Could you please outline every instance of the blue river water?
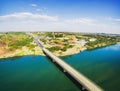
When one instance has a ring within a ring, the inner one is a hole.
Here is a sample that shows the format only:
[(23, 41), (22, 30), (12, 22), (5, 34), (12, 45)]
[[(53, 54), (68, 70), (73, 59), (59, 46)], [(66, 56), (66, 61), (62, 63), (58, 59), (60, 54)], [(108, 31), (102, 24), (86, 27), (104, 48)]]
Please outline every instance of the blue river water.
[[(47, 57), (41, 56), (22, 56), (24, 57), (19, 57), (3, 59), (0, 59), (0, 91), (80, 91), (80, 89), (59, 70)], [(102, 48), (91, 50), (87, 50), (77, 54), (70, 56), (62, 57), (63, 60), (69, 64), (82, 73), (87, 77), (93, 81), (101, 87), (106, 91), (120, 91), (120, 48), (120, 44), (115, 44), (117, 45), (114, 45)]]

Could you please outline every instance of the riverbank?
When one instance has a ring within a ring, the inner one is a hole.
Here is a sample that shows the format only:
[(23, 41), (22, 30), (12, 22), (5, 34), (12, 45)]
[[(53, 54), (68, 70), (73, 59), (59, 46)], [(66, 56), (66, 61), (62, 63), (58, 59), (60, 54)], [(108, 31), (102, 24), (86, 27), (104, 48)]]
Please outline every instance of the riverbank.
[[(36, 47), (32, 50), (31, 50), (27, 47), (26, 46), (21, 49), (19, 49), (12, 51), (8, 51), (10, 52), (3, 53), (0, 55), (0, 59), (4, 58), (15, 57), (21, 56), (32, 55), (40, 55), (45, 56), (45, 55), (40, 47), (36, 46), (38, 47)], [(72, 48), (69, 48), (67, 51), (63, 52), (59, 51), (53, 52), (54, 55), (59, 56), (67, 56), (76, 54), (81, 52), (87, 49), (85, 48), (87, 47), (78, 46), (80, 45), (76, 45)]]
[(70, 48), (65, 51), (59, 51), (61, 50), (53, 52), (54, 55), (59, 56), (67, 56), (76, 54), (81, 52), (87, 49), (86, 47), (79, 44), (75, 44), (74, 47)]
[[(47, 49), (53, 53), (54, 55), (59, 56), (67, 56), (76, 54), (81, 52), (85, 50), (91, 50), (102, 47), (109, 46), (113, 44), (117, 44), (119, 42), (120, 38), (119, 36), (108, 35), (90, 34), (84, 34), (66, 33), (54, 33), (54, 37), (53, 38), (53, 33), (46, 33), (38, 32), (36, 33), (31, 33), (36, 37), (40, 37), (41, 41), (46, 49)], [(23, 32), (19, 33), (1, 33), (0, 46), (0, 58), (4, 58), (13, 57), (29, 55), (44, 55), (45, 57), (45, 54), (43, 53), (41, 48), (32, 41), (34, 41), (33, 38), (32, 38), (25, 33), (21, 33)]]
[[(36, 46), (34, 49), (30, 50), (28, 47), (24, 46), (24, 47), (21, 48), (23, 49), (19, 49), (12, 51), (7, 52), (0, 55), (0, 59), (4, 58), (15, 57), (23, 56), (30, 55), (36, 56), (37, 55), (45, 56), (45, 55), (40, 47)], [(66, 51), (61, 51), (63, 52), (59, 51), (52, 52), (53, 54), (60, 57), (65, 56), (73, 55), (81, 52), (85, 50), (90, 50), (97, 49), (102, 47), (111, 46), (109, 45), (102, 46), (102, 45), (98, 47), (95, 47), (91, 49), (87, 49), (87, 47), (83, 46), (78, 45), (80, 44), (75, 44), (74, 47), (70, 48)]]
[(27, 47), (25, 46), (20, 49), (18, 49), (16, 50), (3, 53), (0, 55), (0, 59), (4, 58), (15, 57), (21, 56), (32, 55), (40, 55), (45, 56), (43, 52), (42, 53), (42, 48), (41, 50), (38, 46), (36, 47), (32, 50), (31, 50)]

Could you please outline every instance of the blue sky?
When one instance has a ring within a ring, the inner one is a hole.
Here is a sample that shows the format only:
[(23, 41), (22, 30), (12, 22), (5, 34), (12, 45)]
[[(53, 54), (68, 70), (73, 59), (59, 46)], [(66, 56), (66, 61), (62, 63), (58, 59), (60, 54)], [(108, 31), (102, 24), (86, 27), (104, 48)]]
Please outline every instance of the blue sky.
[(76, 32), (88, 32), (111, 33), (115, 33), (120, 34), (120, 0), (0, 0), (0, 30), (1, 32), (6, 31), (57, 31)]

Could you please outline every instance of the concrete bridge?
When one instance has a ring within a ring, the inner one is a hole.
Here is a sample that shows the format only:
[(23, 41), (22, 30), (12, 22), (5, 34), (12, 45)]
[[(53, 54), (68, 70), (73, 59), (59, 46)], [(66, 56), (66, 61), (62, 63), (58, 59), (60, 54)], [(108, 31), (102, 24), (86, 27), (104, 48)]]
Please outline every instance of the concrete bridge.
[(56, 56), (54, 55), (48, 50), (44, 47), (42, 43), (39, 39), (34, 37), (35, 42), (37, 43), (39, 47), (41, 47), (43, 51), (46, 55), (47, 56), (51, 59), (54, 61), (52, 62), (54, 62), (62, 68), (64, 72), (66, 72), (72, 77), (81, 85), (82, 85), (83, 89), (82, 87), (82, 90), (93, 91), (103, 91), (103, 89), (96, 85), (96, 84), (86, 77), (81, 73), (79, 72), (71, 66)]

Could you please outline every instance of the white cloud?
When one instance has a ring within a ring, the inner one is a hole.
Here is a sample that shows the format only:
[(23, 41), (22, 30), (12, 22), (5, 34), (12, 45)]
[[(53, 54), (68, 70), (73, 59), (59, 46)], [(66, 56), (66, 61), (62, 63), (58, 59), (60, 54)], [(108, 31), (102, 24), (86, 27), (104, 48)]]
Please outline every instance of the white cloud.
[(30, 4), (30, 6), (35, 7), (37, 7), (37, 4)]
[(107, 19), (111, 21), (113, 21), (120, 22), (120, 18), (116, 18), (108, 17)]
[(36, 11), (41, 12), (44, 10), (42, 9), (36, 9)]
[(96, 22), (96, 20), (87, 18), (80, 18), (76, 19), (72, 19), (66, 20), (64, 21), (68, 23), (79, 24), (92, 24)]
[[(81, 32), (88, 32), (103, 33), (119, 33), (120, 35), (120, 29), (119, 24), (113, 22), (116, 22), (114, 21), (109, 21), (105, 19), (98, 19), (84, 18), (79, 18), (75, 19), (69, 19), (64, 21), (69, 24), (69, 31), (73, 31), (74, 33), (74, 31)], [(118, 19), (117, 20), (118, 22)]]
[[(22, 12), (20, 13), (15, 13), (7, 15), (1, 16), (0, 17), (0, 30), (1, 32), (6, 31), (47, 31), (70, 32), (87, 32), (104, 33), (115, 33), (120, 34), (120, 28), (119, 23), (110, 23), (112, 22), (116, 22), (112, 20), (113, 21), (107, 21), (109, 20), (104, 18), (102, 19), (83, 18), (78, 18), (74, 19), (60, 20), (59, 18), (59, 21), (57, 16), (52, 16), (39, 14), (35, 14), (28, 12)], [(118, 18), (117, 22), (119, 20)]]
[(44, 20), (53, 21), (57, 21), (58, 19), (58, 17), (56, 16), (51, 16), (45, 15), (35, 14), (28, 12), (22, 12), (20, 13), (15, 13), (7, 15), (1, 16), (0, 15), (0, 20), (16, 20), (20, 19), (23, 20), (28, 19), (31, 20), (29, 19), (38, 20)]

